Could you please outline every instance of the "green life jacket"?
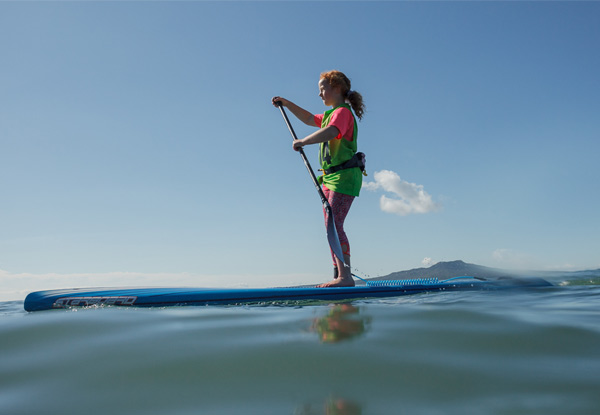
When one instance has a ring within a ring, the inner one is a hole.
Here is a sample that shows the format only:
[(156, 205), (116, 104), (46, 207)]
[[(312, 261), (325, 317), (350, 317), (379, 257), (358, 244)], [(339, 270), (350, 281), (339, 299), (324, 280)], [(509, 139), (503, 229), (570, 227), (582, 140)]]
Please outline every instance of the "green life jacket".
[[(342, 137), (339, 139), (335, 138), (327, 142), (320, 144), (319, 159), (323, 171), (328, 170), (335, 166), (341, 165), (351, 159), (357, 153), (357, 142), (358, 128), (356, 120), (349, 104), (343, 104), (325, 112), (321, 124), (321, 128), (325, 128), (329, 123), (334, 112), (341, 107), (345, 107), (352, 113), (354, 121), (354, 129), (352, 142)], [(319, 177), (320, 182), (332, 191), (353, 196), (358, 196), (362, 185), (362, 171), (358, 168), (350, 168)]]

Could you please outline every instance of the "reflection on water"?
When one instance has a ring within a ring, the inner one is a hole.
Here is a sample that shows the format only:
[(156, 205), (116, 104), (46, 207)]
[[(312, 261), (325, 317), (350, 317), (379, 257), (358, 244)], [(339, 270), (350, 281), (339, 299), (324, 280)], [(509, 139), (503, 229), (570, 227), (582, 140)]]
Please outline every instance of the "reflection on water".
[(349, 304), (340, 304), (332, 306), (326, 316), (315, 319), (311, 328), (318, 333), (321, 341), (325, 343), (335, 343), (355, 338), (363, 334), (368, 328), (371, 321), (370, 317), (361, 315), (359, 308)]
[(343, 399), (344, 398), (329, 397), (324, 404), (306, 404), (296, 409), (293, 415), (362, 415), (362, 409), (361, 405), (351, 400)]
[[(312, 328), (318, 335), (321, 342), (326, 343), (337, 343), (358, 338), (369, 329), (371, 321), (371, 317), (361, 314), (361, 309), (349, 303), (331, 305), (326, 315), (313, 320)], [(358, 415), (362, 414), (362, 406), (355, 401), (339, 397), (331, 396), (324, 403), (314, 404), (308, 403), (296, 409), (294, 415)]]

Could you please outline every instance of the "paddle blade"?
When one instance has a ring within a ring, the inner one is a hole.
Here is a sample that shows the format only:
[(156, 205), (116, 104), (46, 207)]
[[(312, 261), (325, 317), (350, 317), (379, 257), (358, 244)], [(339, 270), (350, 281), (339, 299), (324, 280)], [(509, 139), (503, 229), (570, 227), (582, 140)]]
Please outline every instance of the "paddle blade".
[(335, 225), (333, 214), (331, 207), (327, 202), (324, 207), (326, 214), (326, 232), (328, 241), (331, 249), (335, 256), (345, 265), (344, 259), (343, 252), (337, 231)]

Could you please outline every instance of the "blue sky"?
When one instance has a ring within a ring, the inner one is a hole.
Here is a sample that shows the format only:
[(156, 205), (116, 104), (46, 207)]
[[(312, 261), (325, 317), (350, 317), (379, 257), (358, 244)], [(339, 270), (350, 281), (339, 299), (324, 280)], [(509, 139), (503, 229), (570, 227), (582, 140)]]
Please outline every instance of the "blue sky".
[[(600, 3), (594, 2), (0, 2), (0, 146), (0, 280), (21, 290), (64, 284), (183, 283), (190, 285), (283, 285), (328, 280), (331, 270), (320, 202), (298, 154), (291, 150), (291, 139), (279, 112), (269, 103), (272, 96), (281, 95), (316, 113), (326, 109), (317, 95), (319, 72), (336, 68), (346, 73), (367, 103), (367, 112), (359, 127), (359, 148), (367, 154), (369, 178), (345, 222), (358, 275), (375, 276), (454, 259), (496, 267), (534, 269), (580, 269), (600, 267), (599, 171), (600, 137)], [(299, 136), (313, 131), (292, 118)], [(316, 148), (306, 148), (316, 169)]]

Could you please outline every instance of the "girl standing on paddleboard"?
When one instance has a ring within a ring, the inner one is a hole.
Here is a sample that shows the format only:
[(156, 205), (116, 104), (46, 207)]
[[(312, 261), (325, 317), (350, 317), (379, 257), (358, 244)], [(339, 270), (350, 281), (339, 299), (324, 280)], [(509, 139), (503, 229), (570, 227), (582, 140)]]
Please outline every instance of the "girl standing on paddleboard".
[(341, 72), (336, 70), (322, 73), (318, 84), (319, 94), (325, 105), (332, 108), (323, 114), (314, 114), (279, 96), (273, 97), (272, 102), (276, 107), (279, 103), (290, 110), (299, 120), (308, 125), (320, 128), (316, 132), (293, 142), (293, 149), (297, 151), (305, 145), (320, 144), (319, 159), (323, 173), (319, 178), (324, 193), (331, 207), (336, 227), (342, 248), (346, 266), (332, 253), (334, 264), (334, 279), (318, 287), (326, 287), (355, 286), (350, 267), (350, 248), (348, 239), (344, 229), (344, 221), (355, 197), (359, 196), (362, 183), (362, 170), (364, 166), (364, 155), (357, 153), (357, 124), (354, 114), (361, 120), (365, 109), (361, 93), (351, 90), (351, 81)]

